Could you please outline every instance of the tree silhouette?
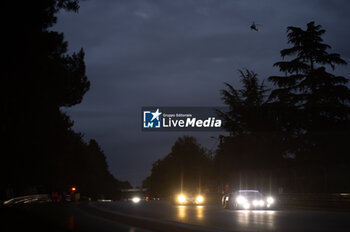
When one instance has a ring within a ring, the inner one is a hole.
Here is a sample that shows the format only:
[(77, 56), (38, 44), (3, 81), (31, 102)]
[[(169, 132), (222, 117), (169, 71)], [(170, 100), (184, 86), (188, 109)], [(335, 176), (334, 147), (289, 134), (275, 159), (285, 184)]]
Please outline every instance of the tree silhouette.
[(263, 130), (264, 124), (258, 120), (262, 117), (257, 117), (258, 113), (262, 113), (261, 109), (266, 99), (265, 94), (267, 90), (265, 87), (263, 81), (260, 85), (256, 73), (247, 69), (243, 70), (237, 70), (240, 74), (240, 79), (243, 84), (243, 88), (237, 91), (231, 84), (225, 83), (227, 90), (225, 89), (221, 90), (222, 99), (225, 104), (229, 106), (230, 111), (226, 113), (219, 113), (224, 120), (225, 128), (233, 134), (238, 135), (253, 132), (251, 131)]
[[(294, 27), (288, 27), (288, 42), (294, 45), (293, 47), (281, 50), (281, 56), (296, 56), (290, 61), (281, 61), (273, 64), (288, 75), (282, 76), (272, 76), (268, 79), (280, 88), (271, 91), (270, 100), (275, 100), (275, 103), (282, 105), (288, 105), (298, 109), (306, 109), (315, 112), (311, 117), (313, 120), (316, 113), (322, 117), (345, 119), (350, 112), (346, 104), (350, 99), (350, 94), (348, 88), (344, 85), (349, 81), (341, 76), (335, 76), (327, 72), (325, 65), (329, 65), (333, 70), (336, 64), (347, 64), (344, 60), (340, 58), (340, 55), (335, 53), (328, 53), (327, 49), (331, 48), (329, 45), (322, 43), (322, 36), (325, 32), (320, 25), (315, 26), (314, 22), (309, 22), (305, 31), (300, 28)], [(308, 119), (304, 118), (303, 124), (298, 127), (306, 127), (302, 129), (308, 129), (309, 124)], [(290, 123), (286, 119), (284, 123)], [(339, 107), (337, 111), (334, 107)], [(314, 124), (314, 120), (310, 123)]]
[(346, 63), (339, 54), (327, 52), (331, 47), (323, 42), (322, 36), (326, 31), (311, 21), (307, 26), (306, 30), (296, 27), (288, 27), (287, 32), (288, 42), (292, 47), (282, 50), (280, 55), (284, 58), (288, 56), (293, 58), (288, 61), (281, 61), (273, 64), (286, 74), (283, 76), (270, 76), (268, 80), (278, 87), (272, 91), (269, 97), (272, 108), (274, 108), (276, 115), (276, 121), (279, 125), (280, 130), (284, 132), (284, 140), (289, 142), (289, 146), (285, 151), (295, 153), (297, 159), (311, 169), (315, 166), (322, 170), (323, 175), (327, 175), (325, 170), (332, 166), (348, 160), (346, 153), (346, 146), (345, 138), (349, 136), (349, 128), (350, 110), (349, 106), (350, 98), (350, 91), (347, 87), (348, 79), (344, 77), (334, 75), (329, 73), (329, 69), (334, 70), (336, 65), (345, 65)]
[[(1, 184), (0, 188), (1, 198), (7, 198), (12, 196), (4, 196), (4, 192), (11, 190), (17, 195), (27, 194), (26, 189), (35, 187), (47, 193), (51, 191), (64, 191), (70, 184), (78, 185), (81, 190), (88, 186), (82, 194), (107, 193), (107, 185), (112, 189), (117, 189), (116, 181), (108, 172), (103, 152), (96, 148), (96, 143), (92, 141), (87, 145), (82, 139), (82, 135), (72, 130), (73, 123), (61, 107), (70, 107), (80, 103), (85, 93), (89, 90), (90, 84), (85, 74), (84, 51), (73, 52), (71, 55), (67, 54), (68, 43), (64, 39), (64, 34), (53, 31), (51, 27), (57, 22), (56, 14), (61, 10), (76, 11), (79, 9), (78, 0), (41, 0), (37, 1), (24, 1), (20, 3), (12, 1), (6, 1), (3, 8), (12, 13), (12, 16), (2, 29), (3, 47), (2, 54), (4, 58), (2, 62), (0, 91), (2, 119), (0, 123), (1, 135), (1, 149), (2, 167), (0, 173)], [(98, 189), (92, 193), (93, 188)], [(96, 162), (96, 167), (92, 170)]]
[[(241, 89), (235, 89), (232, 85), (225, 83), (227, 89), (221, 90), (223, 102), (230, 108), (229, 112), (219, 112), (220, 116), (224, 119), (224, 128), (231, 134), (228, 136), (223, 136), (214, 160), (216, 169), (219, 174), (219, 180), (222, 185), (231, 184), (236, 188), (243, 187), (242, 184), (246, 187), (248, 186), (262, 189), (270, 184), (265, 178), (270, 176), (278, 168), (283, 158), (279, 149), (280, 137), (274, 133), (274, 124), (268, 108), (266, 94), (267, 90), (263, 83), (259, 81), (255, 72), (246, 70), (239, 70), (240, 79), (243, 84)], [(261, 185), (257, 186), (258, 181)]]
[(181, 185), (184, 191), (198, 191), (209, 183), (205, 181), (208, 180), (210, 175), (210, 159), (204, 149), (199, 145), (194, 137), (185, 136), (177, 139), (170, 152), (166, 157), (160, 160), (156, 161), (153, 165), (150, 176), (144, 180), (143, 185), (144, 187), (149, 188), (150, 193), (156, 196), (168, 197), (181, 191)]

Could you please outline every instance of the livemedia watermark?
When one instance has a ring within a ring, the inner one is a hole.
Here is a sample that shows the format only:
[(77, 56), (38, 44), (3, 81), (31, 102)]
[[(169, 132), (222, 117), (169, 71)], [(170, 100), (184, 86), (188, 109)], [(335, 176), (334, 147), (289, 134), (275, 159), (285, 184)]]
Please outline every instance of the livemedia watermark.
[(219, 131), (223, 130), (223, 120), (220, 116), (219, 112), (227, 112), (229, 108), (225, 107), (165, 107), (152, 106), (148, 107), (142, 107), (141, 111), (142, 113), (142, 131)]

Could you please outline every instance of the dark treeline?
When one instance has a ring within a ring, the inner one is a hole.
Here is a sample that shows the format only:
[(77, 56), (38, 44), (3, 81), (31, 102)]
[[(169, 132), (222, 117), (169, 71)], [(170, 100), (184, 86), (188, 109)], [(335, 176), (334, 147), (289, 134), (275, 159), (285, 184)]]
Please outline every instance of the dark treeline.
[(151, 194), (156, 196), (167, 197), (171, 194), (177, 193), (181, 191), (202, 192), (201, 186), (209, 186), (212, 178), (211, 171), (213, 169), (211, 160), (208, 152), (199, 145), (194, 137), (185, 136), (178, 139), (173, 146), (170, 153), (163, 159), (156, 161), (153, 165), (150, 176), (143, 181), (143, 186), (149, 189)]
[(62, 107), (70, 107), (80, 103), (85, 93), (89, 90), (90, 84), (85, 74), (84, 53), (82, 49), (78, 53), (67, 54), (67, 43), (64, 39), (63, 33), (53, 32), (51, 28), (57, 21), (56, 15), (59, 10), (78, 11), (78, 0), (40, 0), (38, 1), (23, 1), (19, 2), (7, 1), (4, 8), (7, 12), (11, 12), (11, 16), (2, 29), (3, 47), (2, 51), (3, 57), (1, 72), (1, 148), (1, 198), (37, 192), (62, 192), (75, 185), (82, 195), (94, 197), (107, 196), (117, 196), (120, 187), (129, 187), (128, 183), (119, 182), (109, 173), (104, 154), (96, 141), (84, 142), (82, 134), (72, 131), (73, 123), (67, 114), (62, 111)]
[[(347, 78), (332, 74), (336, 66), (346, 64), (339, 54), (327, 52), (331, 47), (323, 42), (322, 36), (325, 32), (320, 25), (310, 22), (305, 30), (295, 27), (287, 27), (288, 43), (292, 46), (280, 52), (283, 60), (274, 64), (284, 74), (280, 76), (271, 76), (267, 79), (273, 86), (270, 90), (257, 78), (257, 74), (247, 69), (239, 71), (242, 88), (238, 89), (226, 82), (226, 88), (221, 91), (223, 102), (230, 108), (229, 112), (219, 113), (224, 120), (224, 126), (229, 135), (220, 137), (220, 143), (214, 157), (210, 158), (211, 169), (207, 169), (206, 176), (211, 179), (205, 182), (203, 187), (218, 191), (225, 190), (228, 186), (232, 189), (245, 188), (255, 188), (265, 192), (277, 191), (307, 193), (312, 192), (335, 192), (350, 191), (350, 158), (349, 154), (350, 122), (350, 92)], [(171, 157), (175, 156), (173, 151), (167, 157), (155, 163), (152, 170), (151, 176), (147, 178), (144, 184), (156, 194), (159, 187), (173, 183), (178, 185), (180, 164), (176, 162), (170, 163)], [(192, 165), (208, 166), (208, 163), (200, 163), (187, 158), (186, 165), (190, 171)], [(162, 179), (172, 170), (177, 168), (172, 178)], [(173, 147), (179, 146), (180, 139)]]

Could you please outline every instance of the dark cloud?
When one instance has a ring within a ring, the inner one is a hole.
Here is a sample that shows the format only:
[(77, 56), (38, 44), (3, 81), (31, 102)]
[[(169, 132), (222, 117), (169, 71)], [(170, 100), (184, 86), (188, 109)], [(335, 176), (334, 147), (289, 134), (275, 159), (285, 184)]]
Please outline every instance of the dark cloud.
[[(219, 90), (223, 87), (223, 82), (229, 82), (240, 87), (236, 70), (245, 67), (254, 70), (262, 80), (278, 72), (272, 64), (280, 59), (279, 51), (287, 46), (286, 27), (291, 25), (303, 27), (312, 20), (326, 28), (325, 42), (333, 46), (333, 51), (339, 53), (350, 63), (350, 49), (348, 45), (350, 17), (349, 10), (350, 4), (346, 1), (335, 1), (317, 0), (313, 1), (243, 0), (132, 0), (116, 1), (90, 0), (81, 2), (79, 14), (61, 12), (58, 17), (58, 24), (53, 29), (64, 32), (70, 51), (76, 51), (82, 47), (86, 50), (87, 73), (92, 85), (82, 104), (67, 110), (75, 122), (75, 129), (85, 134), (86, 139), (96, 138), (104, 149), (112, 173), (118, 178), (131, 181), (136, 186), (148, 175), (154, 161), (163, 157), (169, 152), (172, 144), (181, 133), (168, 132), (150, 133), (140, 132), (140, 114), (141, 106), (196, 106), (221, 105)], [(186, 133), (196, 136), (203, 145), (210, 148), (216, 143), (208, 137), (219, 133)], [(252, 21), (263, 24), (262, 30), (258, 32), (250, 31), (249, 26)], [(350, 69), (346, 66), (335, 70), (340, 74), (347, 75)]]

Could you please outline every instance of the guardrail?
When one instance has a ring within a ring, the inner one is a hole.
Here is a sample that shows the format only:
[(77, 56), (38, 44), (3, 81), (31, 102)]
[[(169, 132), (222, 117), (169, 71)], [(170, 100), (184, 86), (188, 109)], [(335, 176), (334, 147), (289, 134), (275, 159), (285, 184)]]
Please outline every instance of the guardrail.
[(3, 205), (9, 207), (16, 206), (14, 205), (20, 204), (24, 204), (36, 202), (46, 202), (51, 201), (51, 200), (48, 194), (38, 194), (36, 195), (31, 195), (16, 197), (3, 202)]
[(322, 194), (318, 193), (312, 194), (313, 193), (305, 194), (298, 194), (295, 193), (291, 194), (281, 194), (277, 196), (279, 206), (284, 207), (297, 207), (310, 208), (333, 209), (341, 209), (350, 210), (350, 193), (344, 193)]

